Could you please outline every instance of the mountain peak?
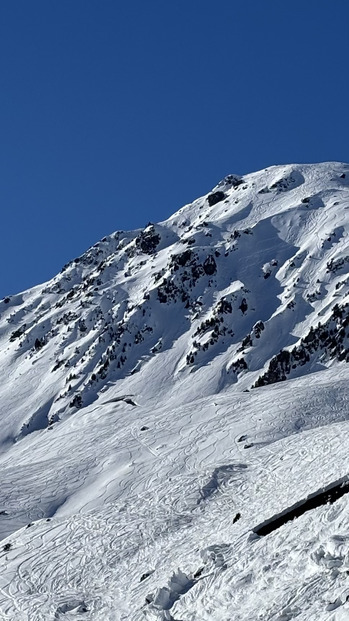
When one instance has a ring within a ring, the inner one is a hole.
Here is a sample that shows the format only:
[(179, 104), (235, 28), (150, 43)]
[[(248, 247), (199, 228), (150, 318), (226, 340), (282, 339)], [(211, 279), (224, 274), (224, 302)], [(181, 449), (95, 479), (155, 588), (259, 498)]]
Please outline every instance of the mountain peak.
[[(128, 604), (134, 612), (120, 618), (136, 619), (142, 606), (148, 619), (174, 619), (168, 611), (177, 607), (184, 620), (180, 602), (191, 601), (191, 589), (200, 592), (200, 575), (219, 576), (241, 545), (247, 555), (246, 529), (258, 534), (266, 521), (277, 525), (279, 504), (293, 516), (300, 514), (292, 506), (322, 485), (326, 489), (344, 476), (345, 463), (327, 465), (320, 459), (319, 472), (310, 471), (307, 488), (297, 464), (292, 466), (296, 483), (281, 489), (274, 503), (270, 480), (263, 489), (261, 468), (284, 477), (287, 471), (279, 460), (298, 453), (295, 437), (300, 431), (307, 456), (326, 445), (326, 437), (337, 446), (334, 428), (325, 436), (319, 429), (336, 422), (345, 429), (344, 405), (332, 386), (340, 384), (344, 396), (349, 358), (349, 164), (332, 163), (273, 166), (244, 176), (229, 174), (207, 194), (184, 206), (167, 220), (132, 231), (115, 231), (69, 263), (51, 281), (0, 301), (0, 362), (3, 380), (0, 392), (1, 411), (2, 473), (6, 488), (0, 529), (13, 545), (36, 551), (36, 540), (20, 529), (34, 520), (43, 542), (51, 529), (50, 518), (61, 533), (73, 532), (74, 546), (89, 540), (88, 555), (95, 560), (94, 545), (100, 545), (90, 532), (96, 523), (108, 542), (114, 541), (107, 521), (129, 534), (132, 550), (106, 555), (107, 565), (100, 569), (104, 580), (117, 557), (125, 569), (140, 549), (148, 560), (140, 579), (131, 569), (133, 594), (141, 588), (144, 603)], [(57, 616), (95, 606), (95, 619), (112, 619), (106, 596), (96, 592), (88, 606), (77, 586), (64, 611), (55, 595)], [(181, 542), (181, 570), (170, 564), (165, 585), (154, 568), (169, 551), (178, 535)], [(229, 528), (218, 520), (226, 501), (236, 514)], [(257, 518), (248, 507), (254, 484), (259, 491), (254, 506), (261, 513)], [(193, 529), (193, 548), (184, 548), (185, 523)], [(201, 528), (208, 539), (198, 558), (195, 552)], [(225, 534), (217, 539), (212, 523), (216, 518)], [(69, 555), (69, 567), (74, 581), (80, 575)], [(327, 557), (318, 550), (314, 555), (316, 567)], [(148, 537), (145, 549), (138, 537), (144, 527)], [(84, 590), (92, 589), (90, 573), (85, 575)], [(138, 581), (154, 585), (144, 594)], [(251, 609), (245, 606), (242, 619), (250, 618)], [(18, 563), (8, 547), (12, 569)], [(280, 443), (269, 453), (262, 447)], [(235, 539), (232, 523), (243, 539)], [(167, 502), (173, 492), (175, 507)], [(149, 527), (147, 511), (153, 512)], [(49, 542), (43, 548), (51, 555)], [(63, 543), (62, 554), (70, 554)]]

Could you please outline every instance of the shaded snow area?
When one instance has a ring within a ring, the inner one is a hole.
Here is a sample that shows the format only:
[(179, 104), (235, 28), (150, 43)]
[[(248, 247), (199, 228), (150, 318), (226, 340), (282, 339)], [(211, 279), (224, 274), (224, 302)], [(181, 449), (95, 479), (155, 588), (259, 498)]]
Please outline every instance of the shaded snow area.
[(182, 208), (167, 221), (130, 232), (117, 231), (65, 266), (51, 282), (0, 301), (0, 445), (0, 619), (18, 621), (286, 621), (343, 621), (349, 619), (349, 255), (349, 165), (339, 163), (277, 166), (241, 177), (230, 174), (207, 195)]

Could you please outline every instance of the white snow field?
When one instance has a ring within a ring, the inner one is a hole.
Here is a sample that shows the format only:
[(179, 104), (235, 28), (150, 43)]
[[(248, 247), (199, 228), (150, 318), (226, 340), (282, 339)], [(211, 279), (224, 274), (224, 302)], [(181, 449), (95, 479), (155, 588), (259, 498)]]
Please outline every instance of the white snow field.
[(349, 183), (349, 164), (335, 163), (277, 166), (241, 177), (229, 175), (208, 194), (181, 209), (168, 220), (133, 232), (114, 232), (62, 269), (50, 282), (0, 301), (0, 485), (0, 620), (29, 621), (291, 621), (343, 621), (349, 619)]

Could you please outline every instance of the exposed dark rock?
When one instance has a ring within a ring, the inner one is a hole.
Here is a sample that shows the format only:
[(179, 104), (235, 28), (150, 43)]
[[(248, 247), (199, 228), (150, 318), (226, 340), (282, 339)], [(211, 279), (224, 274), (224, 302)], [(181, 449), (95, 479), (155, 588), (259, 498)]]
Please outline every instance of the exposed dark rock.
[(224, 200), (226, 197), (225, 193), (221, 191), (217, 191), (217, 192), (212, 193), (207, 196), (207, 200), (210, 206), (212, 206)]
[(140, 582), (144, 581), (146, 579), (154, 573), (154, 572), (152, 569), (151, 571), (145, 572), (145, 573), (141, 575)]
[(66, 360), (64, 359), (60, 359), (62, 360), (56, 360), (56, 362), (53, 368), (52, 367), (52, 372), (56, 371), (57, 370), (66, 363)]
[(247, 302), (245, 298), (243, 298), (239, 307), (244, 315), (248, 308), (248, 306)]
[(80, 394), (76, 394), (72, 400), (69, 405), (70, 405), (71, 409), (72, 407), (81, 408), (82, 406), (82, 397)]
[(240, 176), (229, 174), (218, 184), (218, 187), (223, 187), (226, 189), (234, 188), (235, 189), (241, 185), (244, 181), (243, 180)]
[(240, 358), (231, 365), (230, 370), (234, 373), (239, 373), (239, 372), (248, 370), (248, 366), (244, 358)]
[(238, 349), (237, 351), (240, 352), (244, 350), (244, 349), (252, 346), (253, 345), (252, 338), (250, 334), (248, 334), (242, 339), (241, 344)]
[(336, 259), (331, 259), (331, 260), (327, 262), (327, 271), (330, 272), (335, 273), (342, 267), (347, 263), (349, 262), (349, 256), (345, 256), (347, 257), (340, 258), (335, 260)]
[(193, 252), (191, 250), (187, 250), (183, 252), (176, 255), (173, 255), (170, 262), (170, 267), (172, 267), (176, 270), (179, 266), (183, 267), (189, 264), (189, 263), (193, 256)]
[(203, 268), (206, 274), (211, 276), (212, 275), (216, 272), (217, 268), (215, 260), (213, 256), (209, 255), (205, 260), (203, 266)]
[(257, 339), (260, 338), (261, 333), (264, 329), (265, 327), (263, 322), (262, 321), (258, 321), (253, 327), (253, 329), (255, 336)]
[(218, 303), (215, 310), (218, 315), (223, 314), (232, 313), (232, 303), (224, 298), (221, 298)]
[(143, 253), (148, 254), (153, 254), (161, 240), (160, 234), (156, 233), (154, 225), (150, 225), (144, 230), (140, 234), (135, 241), (136, 245)]
[(166, 303), (167, 301), (167, 296), (164, 292), (162, 288), (159, 287), (157, 292), (159, 301), (161, 303)]
[(78, 316), (77, 314), (70, 311), (68, 312), (63, 314), (63, 316), (57, 319), (57, 325), (63, 323), (64, 325), (68, 325), (78, 318)]
[(270, 189), (275, 189), (280, 192), (286, 191), (299, 185), (299, 180), (297, 183), (297, 179), (291, 174), (288, 176), (280, 179), (274, 183), (270, 186)]
[(24, 333), (26, 328), (26, 324), (23, 324), (22, 326), (13, 332), (12, 333), (10, 337), (10, 341), (12, 342), (18, 338), (20, 338)]
[(327, 504), (332, 504), (349, 492), (349, 482), (345, 479), (334, 484), (311, 495), (306, 499), (290, 507), (281, 513), (274, 516), (268, 520), (254, 528), (253, 532), (260, 536), (265, 536), (276, 530), (289, 521), (299, 517), (305, 513), (318, 507)]
[(40, 350), (45, 344), (45, 339), (43, 338), (36, 338), (34, 345), (35, 350)]
[(202, 567), (198, 568), (193, 575), (194, 580), (195, 579), (199, 578), (202, 574), (204, 570), (204, 567)]
[(349, 362), (349, 333), (347, 336), (347, 329), (349, 325), (349, 305), (340, 306), (337, 304), (333, 307), (331, 315), (325, 324), (319, 323), (315, 329), (312, 325), (306, 337), (302, 338), (299, 344), (290, 351), (286, 350), (282, 350), (270, 360), (269, 366), (266, 372), (256, 380), (254, 387), (257, 387), (286, 380), (291, 371), (310, 362), (311, 358), (321, 354), (323, 360), (337, 359), (339, 361), (344, 361)]

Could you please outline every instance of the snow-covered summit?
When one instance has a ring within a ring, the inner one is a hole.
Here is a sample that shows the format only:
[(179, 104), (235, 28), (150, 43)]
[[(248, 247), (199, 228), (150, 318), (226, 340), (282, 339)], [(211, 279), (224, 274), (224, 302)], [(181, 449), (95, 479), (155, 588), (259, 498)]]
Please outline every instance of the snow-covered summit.
[[(331, 320), (333, 306), (346, 303), (349, 254), (347, 246), (349, 193), (349, 172), (347, 164), (279, 166), (241, 177), (229, 175), (207, 195), (182, 208), (167, 221), (132, 232), (117, 232), (105, 238), (69, 264), (51, 282), (0, 302), (3, 369), (9, 369), (13, 363), (23, 379), (35, 367), (35, 376), (46, 384), (41, 406), (47, 410), (39, 425), (57, 421), (75, 408), (94, 402), (107, 383), (119, 390), (136, 393), (158, 366), (165, 394), (179, 384), (192, 384), (190, 374), (195, 371), (197, 394), (214, 394), (238, 382), (245, 388), (252, 386), (274, 355), (306, 338), (311, 328)], [(15, 438), (22, 432), (11, 410), (8, 434)], [(315, 355), (306, 367), (319, 363)], [(30, 417), (20, 422), (36, 426)], [(302, 373), (298, 364), (290, 375)], [(325, 365), (334, 358), (329, 350)], [(147, 398), (154, 397), (148, 386)], [(32, 391), (37, 399), (36, 383)], [(158, 385), (154, 396), (159, 398)]]
[[(242, 619), (344, 619), (349, 612), (344, 595), (336, 595), (339, 605), (319, 604), (319, 592), (335, 579), (325, 558), (342, 559), (338, 567), (346, 567), (347, 538), (339, 546), (335, 521), (344, 519), (338, 507), (347, 507), (345, 497), (335, 502), (326, 544), (297, 543), (300, 533), (307, 533), (306, 516), (296, 518), (301, 525), (297, 537), (289, 523), (258, 542), (258, 525), (320, 490), (346, 478), (345, 443), (338, 444), (338, 433), (346, 434), (347, 364), (349, 357), (349, 164), (333, 163), (276, 166), (244, 176), (228, 175), (206, 195), (183, 207), (166, 221), (134, 231), (113, 233), (69, 263), (50, 282), (0, 301), (1, 447), (0, 469), (3, 486), (0, 527), (4, 543), (0, 606), (5, 619)], [(299, 595), (290, 596), (293, 580), (304, 560), (306, 575), (299, 577)], [(330, 509), (316, 508), (315, 538)], [(287, 580), (284, 575), (287, 545), (296, 548)], [(278, 560), (269, 547), (269, 540), (281, 550)], [(96, 560), (97, 547), (102, 547), (104, 558)], [(339, 569), (336, 579), (344, 581), (344, 569)], [(270, 599), (264, 591), (266, 584), (272, 585)], [(242, 580), (233, 571), (238, 565)]]

